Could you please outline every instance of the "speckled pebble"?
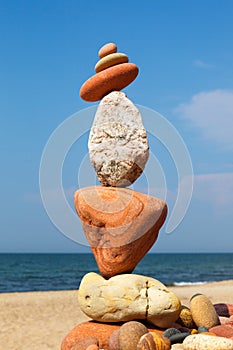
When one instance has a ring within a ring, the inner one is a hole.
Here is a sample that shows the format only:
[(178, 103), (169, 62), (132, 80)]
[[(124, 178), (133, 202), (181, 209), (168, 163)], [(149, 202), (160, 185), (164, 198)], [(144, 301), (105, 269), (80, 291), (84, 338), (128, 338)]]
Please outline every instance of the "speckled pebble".
[(192, 314), (189, 308), (183, 305), (182, 306), (179, 318), (176, 322), (190, 329), (195, 328), (195, 324), (192, 317)]
[(184, 350), (233, 350), (233, 340), (221, 337), (217, 337), (207, 335), (199, 334), (194, 334), (196, 335), (191, 335), (185, 338), (183, 345)]
[(144, 334), (148, 333), (148, 330), (146, 326), (139, 322), (135, 321), (130, 321), (125, 323), (120, 327), (119, 332), (119, 340), (120, 350), (135, 350), (137, 349), (137, 345), (140, 339)]
[(220, 324), (219, 318), (212, 303), (207, 296), (206, 296), (202, 294), (196, 294), (191, 298), (190, 303), (190, 310), (192, 314), (192, 317), (195, 323), (198, 327), (200, 326), (204, 326), (208, 329), (212, 327)]

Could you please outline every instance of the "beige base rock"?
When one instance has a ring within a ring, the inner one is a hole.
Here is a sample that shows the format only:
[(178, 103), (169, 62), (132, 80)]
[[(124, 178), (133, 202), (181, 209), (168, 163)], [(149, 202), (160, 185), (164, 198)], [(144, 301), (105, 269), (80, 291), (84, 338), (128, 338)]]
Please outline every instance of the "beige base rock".
[(177, 319), (179, 316), (181, 304), (177, 296), (166, 287), (162, 283), (155, 279), (141, 275), (129, 274), (118, 275), (106, 280), (101, 276), (92, 272), (85, 275), (82, 280), (79, 288), (78, 297), (81, 310), (88, 316), (97, 321), (106, 322), (115, 322), (128, 321), (137, 319), (146, 320), (159, 327), (164, 328), (170, 327)]

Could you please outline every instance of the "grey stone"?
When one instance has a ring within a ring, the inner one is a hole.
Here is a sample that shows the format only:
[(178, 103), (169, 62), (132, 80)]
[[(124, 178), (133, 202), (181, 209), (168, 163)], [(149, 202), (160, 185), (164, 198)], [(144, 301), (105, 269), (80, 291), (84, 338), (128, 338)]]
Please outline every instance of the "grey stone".
[(114, 91), (104, 97), (101, 101), (98, 107), (89, 136), (88, 146), (89, 150), (90, 160), (97, 174), (99, 181), (105, 186), (119, 186), (123, 187), (130, 186), (141, 174), (149, 157), (149, 149), (146, 131), (142, 123), (142, 119), (139, 111), (136, 107), (126, 96), (123, 92)]

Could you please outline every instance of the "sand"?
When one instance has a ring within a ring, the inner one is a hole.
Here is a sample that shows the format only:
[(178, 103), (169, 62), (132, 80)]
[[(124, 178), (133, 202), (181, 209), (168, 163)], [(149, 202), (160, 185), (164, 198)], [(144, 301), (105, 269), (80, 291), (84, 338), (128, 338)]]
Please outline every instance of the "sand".
[[(77, 291), (56, 291), (54, 292), (36, 292), (0, 294), (0, 349), (15, 350), (59, 350), (61, 341), (70, 330), (79, 323), (89, 319), (80, 311), (78, 303)], [(170, 287), (178, 296), (181, 300), (182, 304), (188, 306), (190, 297), (197, 293), (202, 293), (209, 297), (213, 303), (227, 302), (233, 304), (233, 280), (229, 281), (225, 281), (200, 285), (177, 287)]]

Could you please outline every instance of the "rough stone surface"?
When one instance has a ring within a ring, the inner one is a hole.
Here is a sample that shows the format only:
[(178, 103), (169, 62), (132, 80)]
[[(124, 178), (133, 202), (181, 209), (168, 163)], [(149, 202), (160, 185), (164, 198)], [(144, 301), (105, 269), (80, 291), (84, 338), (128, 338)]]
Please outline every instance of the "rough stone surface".
[(167, 211), (167, 206), (162, 200), (127, 189), (96, 186), (81, 189), (76, 192), (74, 200), (76, 209), (82, 223), (83, 228), (89, 244), (93, 252), (101, 274), (106, 278), (122, 273), (131, 273), (137, 264), (152, 246), (156, 240), (160, 229), (166, 217)]
[(112, 66), (119, 64), (126, 63), (128, 62), (128, 57), (126, 54), (122, 53), (113, 53), (104, 57), (96, 63), (95, 68), (96, 73), (97, 73)]
[(106, 280), (98, 274), (92, 272), (85, 275), (81, 282), (78, 293), (80, 307), (83, 312), (94, 320), (104, 322), (114, 322), (135, 320), (147, 320), (157, 326), (163, 328), (170, 327), (179, 316), (180, 310), (180, 301), (177, 296), (161, 283), (157, 280), (149, 277), (139, 275), (131, 274), (118, 275)]
[(86, 81), (83, 84), (80, 89), (80, 97), (86, 101), (90, 102), (94, 102), (102, 99), (106, 95), (113, 91), (120, 91), (134, 81), (138, 74), (138, 67), (133, 63), (121, 63), (123, 64), (116, 65), (108, 68), (92, 76)]
[(149, 157), (149, 149), (146, 131), (142, 123), (142, 119), (138, 109), (126, 96), (123, 92), (113, 91), (102, 99), (98, 107), (90, 133), (88, 144), (90, 160), (97, 174), (99, 181), (105, 186), (116, 186), (125, 187), (131, 185), (141, 174)]
[(104, 45), (100, 48), (100, 49), (98, 53), (99, 58), (102, 58), (110, 54), (117, 52), (117, 47), (115, 43), (108, 43)]
[[(99, 341), (99, 348), (107, 350), (120, 350), (115, 348), (111, 349), (109, 347), (109, 343), (110, 337), (116, 330), (120, 331), (119, 330), (123, 323), (101, 323), (93, 321), (84, 322), (79, 324), (67, 334), (63, 341), (61, 346), (61, 350), (71, 350), (72, 346), (80, 340), (87, 337), (96, 337)], [(162, 333), (162, 331), (156, 328), (152, 325), (146, 325), (149, 331), (155, 333)]]
[(215, 326), (220, 324), (219, 318), (217, 314), (213, 305), (207, 296), (201, 294), (197, 294), (192, 297), (190, 301), (190, 308), (192, 315), (192, 317), (195, 323), (198, 327), (200, 326), (204, 326), (208, 329)]
[(200, 334), (195, 334), (197, 335), (191, 335), (185, 338), (183, 345), (184, 350), (233, 350), (233, 340), (222, 337), (212, 336)]
[(191, 311), (190, 310), (188, 307), (182, 305), (182, 306), (179, 318), (177, 321), (177, 323), (181, 324), (183, 326), (191, 329), (196, 327), (194, 326), (196, 326), (193, 320)]

